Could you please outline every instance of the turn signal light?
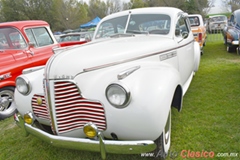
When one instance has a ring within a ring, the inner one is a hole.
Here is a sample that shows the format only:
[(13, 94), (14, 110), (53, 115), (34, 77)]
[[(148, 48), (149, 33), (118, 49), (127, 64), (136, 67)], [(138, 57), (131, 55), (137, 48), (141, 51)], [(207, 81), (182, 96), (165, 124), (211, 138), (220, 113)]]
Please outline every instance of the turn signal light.
[(93, 138), (97, 136), (98, 132), (97, 126), (90, 122), (90, 123), (85, 124), (83, 128), (84, 134), (89, 138)]
[(25, 123), (30, 124), (30, 125), (33, 124), (34, 120), (33, 116), (31, 112), (27, 112), (29, 113), (24, 114), (24, 119)]

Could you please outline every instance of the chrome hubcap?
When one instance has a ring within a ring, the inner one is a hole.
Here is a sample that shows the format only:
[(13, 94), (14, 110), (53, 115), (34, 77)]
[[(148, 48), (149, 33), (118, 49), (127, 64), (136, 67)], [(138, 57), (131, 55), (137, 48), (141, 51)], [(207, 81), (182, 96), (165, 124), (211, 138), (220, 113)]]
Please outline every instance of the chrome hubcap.
[(0, 94), (0, 111), (2, 111), (6, 110), (10, 107), (12, 102), (13, 102), (13, 96), (14, 96), (12, 91), (4, 90), (6, 91), (1, 91)]

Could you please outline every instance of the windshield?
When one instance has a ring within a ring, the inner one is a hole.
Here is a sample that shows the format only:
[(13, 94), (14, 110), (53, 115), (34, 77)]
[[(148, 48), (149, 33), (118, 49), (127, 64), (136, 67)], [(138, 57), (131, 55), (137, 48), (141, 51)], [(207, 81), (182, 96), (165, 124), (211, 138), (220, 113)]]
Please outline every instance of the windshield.
[(240, 14), (239, 11), (235, 17), (236, 22), (239, 28), (240, 28)]
[(210, 18), (210, 22), (216, 22), (223, 21), (227, 21), (227, 17), (225, 16), (215, 16), (217, 17), (212, 17)]
[(128, 15), (115, 18), (106, 21), (100, 24), (100, 25), (96, 33), (95, 39), (108, 37), (112, 35), (129, 33), (130, 34), (161, 34), (165, 35), (169, 33), (170, 29), (170, 16), (163, 14), (132, 14), (129, 20), (129, 22), (127, 22), (128, 18)]
[(22, 49), (27, 47), (27, 45), (24, 39), (18, 30), (14, 28), (1, 28), (0, 31), (0, 49), (6, 49), (4, 50), (13, 49)]

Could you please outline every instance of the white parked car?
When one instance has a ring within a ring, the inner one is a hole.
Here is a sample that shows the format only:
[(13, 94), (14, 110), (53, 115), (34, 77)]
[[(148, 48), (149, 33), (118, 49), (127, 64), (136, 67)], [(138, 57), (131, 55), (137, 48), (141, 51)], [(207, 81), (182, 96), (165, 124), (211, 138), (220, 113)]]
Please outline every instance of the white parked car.
[(228, 20), (227, 17), (228, 16), (222, 15), (215, 15), (213, 16), (209, 16), (208, 22), (207, 25), (207, 29), (209, 33), (218, 33), (222, 31), (227, 25)]
[(170, 146), (171, 124), (171, 109), (174, 107), (181, 112), (183, 97), (189, 86), (194, 74), (198, 69), (200, 61), (200, 46), (194, 39), (190, 26), (188, 15), (181, 10), (174, 8), (157, 7), (155, 8), (147, 8), (135, 9), (112, 14), (102, 19), (97, 27), (91, 42), (78, 46), (55, 50), (55, 55), (50, 58), (45, 67), (26, 69), (16, 80), (15, 102), (19, 113), (14, 116), (18, 125), (22, 127), (25, 132), (33, 135), (55, 146), (81, 150), (101, 152), (102, 158), (106, 159), (106, 153), (116, 153), (135, 154), (153, 151), (157, 153), (161, 152), (163, 157), (168, 153)]

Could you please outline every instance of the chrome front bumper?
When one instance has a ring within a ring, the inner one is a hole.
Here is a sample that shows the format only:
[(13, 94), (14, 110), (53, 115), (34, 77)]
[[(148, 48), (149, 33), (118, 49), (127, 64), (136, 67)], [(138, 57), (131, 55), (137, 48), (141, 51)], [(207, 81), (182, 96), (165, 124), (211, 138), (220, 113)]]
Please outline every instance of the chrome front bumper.
[(156, 147), (156, 145), (153, 140), (132, 141), (128, 141), (104, 140), (101, 134), (102, 133), (98, 133), (98, 139), (96, 140), (89, 139), (83, 138), (75, 138), (59, 136), (50, 134), (43, 131), (35, 127), (25, 123), (22, 117), (18, 114), (17, 113), (14, 117), (14, 118), (18, 126), (24, 129), (26, 136), (30, 134), (31, 134), (41, 139), (54, 146), (64, 148), (79, 150), (84, 150), (89, 151), (100, 152), (102, 157), (102, 159), (106, 159), (106, 153), (125, 154), (136, 154), (145, 153), (153, 151)]

